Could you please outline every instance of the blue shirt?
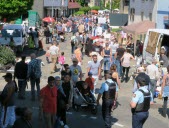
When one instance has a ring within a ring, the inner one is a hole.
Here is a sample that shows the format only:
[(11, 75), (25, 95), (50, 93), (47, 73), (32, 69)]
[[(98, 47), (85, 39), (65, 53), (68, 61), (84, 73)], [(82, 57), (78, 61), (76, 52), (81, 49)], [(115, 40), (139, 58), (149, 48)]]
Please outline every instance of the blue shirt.
[[(109, 87), (106, 83), (105, 81), (104, 84), (103, 82), (99, 91), (100, 94), (103, 94), (104, 92), (109, 90)], [(116, 82), (112, 81), (112, 79), (107, 79), (106, 81), (110, 83), (115, 83), (116, 85), (116, 92), (118, 92), (118, 86)]]
[[(133, 94), (132, 101), (132, 102), (140, 104), (141, 102), (142, 104), (144, 100), (144, 96), (142, 92), (138, 90)], [(140, 89), (147, 93), (148, 91), (146, 86), (141, 87), (138, 89)], [(151, 92), (150, 91), (151, 97), (150, 101), (152, 102), (153, 101), (153, 97)]]

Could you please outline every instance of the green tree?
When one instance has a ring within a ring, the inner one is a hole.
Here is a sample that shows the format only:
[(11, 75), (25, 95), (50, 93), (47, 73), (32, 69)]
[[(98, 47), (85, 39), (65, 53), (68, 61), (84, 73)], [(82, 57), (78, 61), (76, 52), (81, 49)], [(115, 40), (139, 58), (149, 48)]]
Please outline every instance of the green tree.
[(83, 11), (84, 13), (88, 13), (86, 12), (90, 11), (90, 7), (83, 7), (79, 9), (79, 11)]
[(1, 18), (7, 18), (7, 20), (15, 19), (19, 17), (24, 14), (26, 14), (28, 10), (31, 10), (33, 3), (34, 0), (0, 0), (0, 14)]
[(77, 0), (77, 1), (82, 7), (86, 6), (85, 0)]
[(100, 10), (100, 7), (98, 6), (95, 6), (91, 7), (91, 10)]
[[(112, 0), (112, 9), (114, 9), (118, 8), (119, 10), (120, 4), (120, 0)], [(110, 3), (109, 1), (106, 5), (106, 8), (109, 9), (110, 9)]]

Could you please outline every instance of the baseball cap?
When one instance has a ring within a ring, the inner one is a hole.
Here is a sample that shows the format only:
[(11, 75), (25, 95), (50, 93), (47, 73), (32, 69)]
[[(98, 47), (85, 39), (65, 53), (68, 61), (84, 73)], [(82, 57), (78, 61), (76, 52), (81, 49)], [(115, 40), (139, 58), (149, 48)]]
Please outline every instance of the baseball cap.
[(12, 74), (10, 73), (5, 73), (7, 74), (2, 77), (6, 78), (12, 78)]
[(90, 72), (88, 72), (88, 76), (94, 75)]

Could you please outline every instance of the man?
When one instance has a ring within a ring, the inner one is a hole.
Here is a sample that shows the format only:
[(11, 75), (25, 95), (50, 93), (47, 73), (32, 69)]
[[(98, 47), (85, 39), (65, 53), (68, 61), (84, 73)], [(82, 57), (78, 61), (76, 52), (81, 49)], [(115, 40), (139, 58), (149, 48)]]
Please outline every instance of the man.
[(146, 70), (146, 74), (150, 77), (150, 83), (151, 87), (150, 90), (153, 96), (154, 96), (155, 91), (157, 82), (159, 75), (158, 67), (156, 65), (157, 61), (156, 63), (156, 60), (153, 60), (151, 65), (148, 65)]
[(35, 31), (33, 33), (34, 38), (35, 48), (38, 49), (39, 47), (39, 33), (37, 28), (35, 28)]
[(99, 101), (102, 95), (102, 101), (103, 99), (102, 106), (102, 116), (105, 123), (105, 128), (111, 128), (111, 111), (113, 106), (115, 106), (117, 100), (118, 92), (118, 84), (117, 86), (116, 82), (112, 81), (111, 77), (112, 79), (112, 77), (108, 71), (105, 75), (105, 79), (106, 81), (104, 83), (103, 82), (99, 91), (99, 94), (97, 100), (97, 104), (99, 104)]
[(149, 112), (148, 111), (150, 107), (150, 105), (153, 101), (153, 98), (151, 93), (147, 89), (147, 87), (145, 87), (146, 83), (146, 75), (140, 75), (140, 73), (137, 77), (136, 81), (137, 83), (138, 89), (133, 95), (132, 100), (130, 104), (132, 111), (132, 128), (142, 128), (149, 115)]
[(59, 47), (57, 47), (57, 42), (55, 41), (54, 40), (52, 46), (50, 46), (49, 50), (51, 54), (52, 65), (51, 68), (51, 74), (56, 72), (57, 67), (56, 66), (57, 61), (59, 53)]
[(76, 81), (77, 82), (80, 76), (80, 80), (82, 80), (82, 70), (80, 66), (78, 64), (78, 60), (79, 59), (75, 58), (72, 60), (73, 64), (73, 65), (70, 66), (71, 76), (71, 80), (73, 81), (74, 85), (76, 85)]
[(80, 25), (78, 27), (78, 31), (79, 33), (83, 33), (84, 31), (84, 26), (81, 22)]
[(93, 75), (92, 77), (94, 78), (94, 88), (93, 93), (95, 93), (95, 88), (97, 84), (98, 80), (98, 79), (100, 76), (101, 72), (101, 68), (100, 63), (97, 58), (97, 55), (93, 55), (92, 57), (93, 61), (90, 61), (88, 64), (87, 71), (87, 75), (90, 71)]
[(27, 83), (26, 79), (27, 81), (27, 76), (28, 66), (25, 62), (26, 56), (23, 55), (21, 58), (22, 60), (20, 62), (16, 63), (15, 69), (14, 72), (14, 79), (16, 77), (18, 80), (18, 85), (19, 89), (18, 96), (19, 99), (25, 99), (25, 91)]
[(4, 88), (1, 94), (1, 97), (0, 97), (2, 108), (1, 106), (2, 111), (1, 109), (0, 122), (0, 127), (2, 128), (6, 128), (8, 126), (12, 126), (14, 124), (15, 120), (15, 84), (12, 80), (12, 74), (10, 73), (5, 73), (7, 74), (3, 76), (5, 80), (7, 83)]
[(116, 52), (114, 56), (114, 57), (116, 60), (115, 64), (116, 64), (119, 77), (119, 79), (122, 75), (122, 70), (121, 61), (120, 61), (125, 51), (125, 50), (121, 44), (120, 43), (119, 48), (117, 48)]
[(53, 128), (55, 123), (55, 119), (57, 110), (57, 89), (55, 85), (55, 78), (53, 76), (49, 76), (48, 79), (48, 83), (45, 87), (41, 89), (40, 94), (40, 111), (39, 115), (41, 120), (42, 118), (42, 114), (43, 114), (45, 122), (46, 127), (44, 128)]
[(31, 89), (31, 100), (34, 101), (35, 101), (35, 85), (36, 83), (37, 92), (37, 96), (39, 100), (40, 86), (40, 78), (42, 73), (41, 70), (41, 61), (37, 59), (36, 60), (36, 56), (33, 52), (30, 56), (31, 57), (31, 61), (29, 62), (28, 67), (27, 79), (30, 79)]

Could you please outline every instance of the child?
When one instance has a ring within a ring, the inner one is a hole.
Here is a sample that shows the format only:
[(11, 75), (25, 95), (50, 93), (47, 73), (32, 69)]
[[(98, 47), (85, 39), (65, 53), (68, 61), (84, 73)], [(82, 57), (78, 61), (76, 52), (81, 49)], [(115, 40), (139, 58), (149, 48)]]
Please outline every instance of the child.
[(60, 72), (61, 71), (63, 70), (63, 66), (65, 63), (65, 59), (64, 52), (61, 52), (61, 56), (59, 56), (59, 60), (58, 61), (61, 66)]
[(88, 78), (86, 78), (85, 82), (87, 83), (91, 91), (94, 92), (94, 78), (92, 78), (92, 73), (90, 71), (88, 74)]
[(80, 91), (83, 96), (87, 102), (92, 103), (96, 102), (95, 101), (95, 98), (93, 94), (91, 93), (90, 88), (86, 82), (84, 82), (82, 86), (82, 89)]
[(46, 56), (46, 60), (48, 64), (50, 63), (49, 59), (50, 55), (50, 51), (48, 46), (46, 49), (47, 49), (45, 56)]

